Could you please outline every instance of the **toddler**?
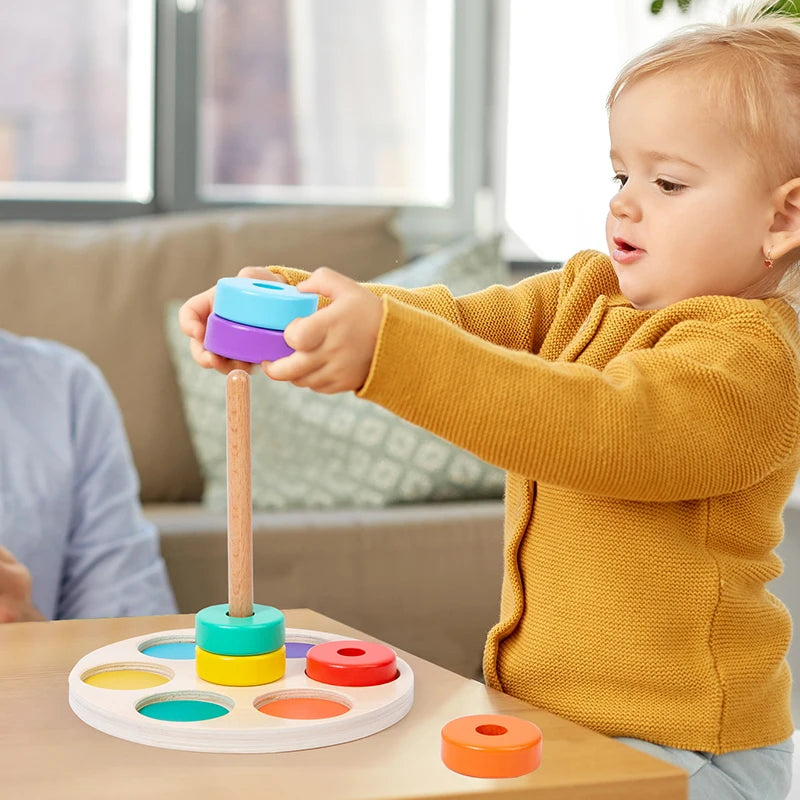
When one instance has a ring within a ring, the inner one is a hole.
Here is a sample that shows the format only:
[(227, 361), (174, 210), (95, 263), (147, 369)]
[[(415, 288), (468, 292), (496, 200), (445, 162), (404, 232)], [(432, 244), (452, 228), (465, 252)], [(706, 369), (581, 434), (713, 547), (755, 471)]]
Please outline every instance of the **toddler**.
[[(612, 170), (618, 184), (606, 222), (609, 254), (581, 251), (558, 270), (455, 299), (442, 285), (415, 290), (359, 284), (326, 268), (310, 273), (277, 267), (246, 269), (241, 275), (287, 281), (324, 298), (319, 312), (291, 323), (284, 334), (295, 354), (262, 366), (267, 376), (321, 392), (351, 391), (507, 470), (504, 575), (499, 623), (488, 633), (483, 666), (488, 685), (677, 764), (689, 771), (691, 800), (786, 798), (791, 774), (790, 672), (785, 658), (792, 634), (788, 610), (765, 588), (782, 570), (774, 549), (783, 536), (782, 512), (800, 464), (800, 342), (797, 315), (788, 301), (800, 251), (800, 27), (790, 20), (749, 10), (737, 12), (726, 25), (702, 25), (682, 30), (627, 64), (608, 96)], [(213, 300), (213, 288), (185, 303), (179, 318), (199, 364), (225, 371), (237, 365), (203, 350), (202, 340)]]

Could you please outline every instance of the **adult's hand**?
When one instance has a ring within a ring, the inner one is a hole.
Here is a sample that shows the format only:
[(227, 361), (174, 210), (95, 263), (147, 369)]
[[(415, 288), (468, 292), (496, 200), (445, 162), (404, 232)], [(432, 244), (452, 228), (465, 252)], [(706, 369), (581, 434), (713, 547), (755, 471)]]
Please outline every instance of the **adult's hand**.
[(0, 623), (31, 621), (39, 621), (44, 619), (43, 615), (33, 606), (31, 597), (32, 581), (30, 572), (24, 565), (17, 561), (9, 550), (0, 545)]

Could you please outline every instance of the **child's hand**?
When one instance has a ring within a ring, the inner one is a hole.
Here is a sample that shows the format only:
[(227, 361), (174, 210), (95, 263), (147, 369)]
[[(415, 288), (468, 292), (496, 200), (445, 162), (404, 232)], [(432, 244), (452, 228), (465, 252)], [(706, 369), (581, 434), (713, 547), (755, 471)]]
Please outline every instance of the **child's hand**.
[(0, 623), (44, 620), (43, 616), (33, 605), (31, 595), (31, 576), (29, 570), (22, 564), (5, 548), (0, 545)]
[[(225, 375), (234, 369), (243, 369), (250, 372), (255, 365), (224, 358), (205, 349), (204, 344), (207, 320), (213, 309), (215, 286), (211, 288), (187, 300), (180, 308), (178, 317), (181, 330), (190, 338), (190, 350), (195, 361), (204, 368), (213, 368)], [(249, 277), (273, 282), (286, 283), (285, 278), (262, 267), (245, 267), (238, 273), (238, 277)]]
[(273, 362), (265, 362), (263, 369), (270, 378), (285, 381), (323, 393), (332, 393), (359, 389), (366, 381), (376, 344), (383, 313), (383, 305), (380, 298), (354, 281), (328, 268), (317, 269), (307, 280), (297, 284), (298, 290), (317, 293), (331, 299), (331, 303), (309, 316), (293, 320), (284, 331), (285, 342), (297, 352)]

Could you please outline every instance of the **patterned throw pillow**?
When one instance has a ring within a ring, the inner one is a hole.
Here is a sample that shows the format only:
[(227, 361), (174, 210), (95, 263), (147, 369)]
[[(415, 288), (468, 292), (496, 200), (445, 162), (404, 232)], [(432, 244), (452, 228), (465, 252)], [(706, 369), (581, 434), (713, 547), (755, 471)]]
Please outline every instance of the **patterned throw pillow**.
[[(351, 393), (323, 395), (285, 383), (271, 381), (259, 371), (254, 371), (251, 382), (251, 412), (253, 508), (259, 510), (377, 507), (400, 503), (495, 497), (503, 495), (504, 472), (428, 432)], [(167, 306), (167, 338), (176, 370), (192, 441), (205, 478), (204, 504), (219, 511), (226, 508), (226, 456), (225, 377), (217, 372), (199, 368), (191, 358), (187, 341), (177, 326), (178, 300)], [(377, 282), (409, 288), (437, 283), (446, 285), (458, 296), (498, 283), (509, 283), (510, 273), (499, 253), (500, 236), (484, 241), (469, 239), (439, 250), (376, 278)]]

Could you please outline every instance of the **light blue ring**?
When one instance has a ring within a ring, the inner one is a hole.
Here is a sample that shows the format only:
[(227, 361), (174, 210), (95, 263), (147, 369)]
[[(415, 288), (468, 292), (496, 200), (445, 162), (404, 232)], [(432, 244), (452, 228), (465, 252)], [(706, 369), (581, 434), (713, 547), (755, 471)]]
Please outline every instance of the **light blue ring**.
[(249, 326), (281, 331), (295, 318), (308, 316), (316, 311), (319, 297), (315, 294), (299, 292), (295, 287), (287, 284), (247, 278), (224, 278), (217, 281), (214, 303), (214, 313), (227, 320)]
[(285, 619), (283, 613), (274, 607), (253, 604), (253, 616), (240, 618), (228, 616), (229, 604), (219, 604), (201, 609), (195, 616), (195, 639), (197, 646), (210, 653), (218, 655), (235, 656), (258, 655), (275, 651), (284, 646), (285, 640)]

